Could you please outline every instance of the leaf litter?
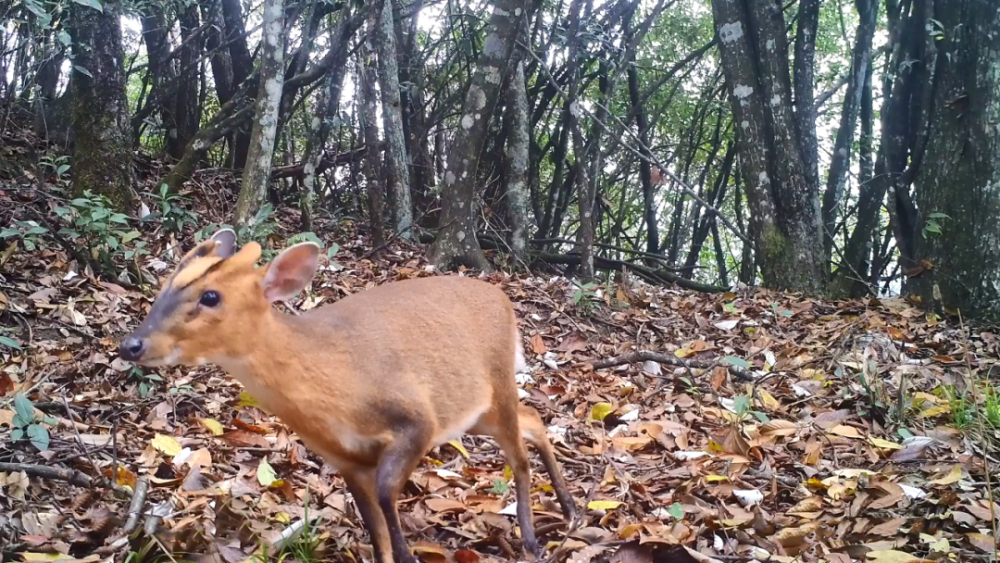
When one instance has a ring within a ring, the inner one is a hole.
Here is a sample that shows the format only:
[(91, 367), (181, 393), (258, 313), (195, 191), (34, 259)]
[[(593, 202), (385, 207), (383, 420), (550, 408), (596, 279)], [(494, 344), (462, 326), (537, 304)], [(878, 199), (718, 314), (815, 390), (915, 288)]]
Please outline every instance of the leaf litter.
[[(552, 489), (534, 457), (532, 502), (540, 537), (547, 541), (550, 561), (856, 561), (995, 560), (997, 522), (996, 485), (1000, 400), (990, 379), (1000, 354), (997, 332), (924, 312), (901, 298), (829, 302), (754, 288), (711, 296), (619, 277), (579, 300), (572, 282), (541, 267), (530, 273), (482, 276), (507, 291), (519, 315), (529, 367), (518, 378), (523, 400), (540, 408), (583, 518), (571, 525), (562, 520)], [(297, 547), (295, 558), (315, 560), (371, 560), (371, 549), (343, 480), (225, 374), (210, 366), (145, 372), (117, 359), (118, 340), (147, 313), (156, 290), (100, 280), (57, 248), (11, 253), (3, 270), (0, 305), (10, 344), (0, 347), (0, 542), (5, 559), (83, 561), (142, 559), (164, 552), (189, 560), (233, 563)], [(490, 439), (467, 436), (430, 451), (405, 488), (399, 507), (413, 552), (426, 562), (523, 559), (515, 519), (512, 473)], [(292, 307), (311, 308), (395, 280), (436, 274), (418, 249), (395, 243), (377, 259), (353, 222), (328, 220), (317, 232), (326, 245), (339, 244), (339, 252)], [(142, 236), (154, 256), (139, 264), (148, 282), (166, 274), (191, 239), (151, 229)], [(13, 438), (27, 418), (45, 434), (49, 443)], [(278, 216), (278, 224), (295, 225), (291, 212)], [(285, 239), (276, 235), (267, 242), (279, 249)]]

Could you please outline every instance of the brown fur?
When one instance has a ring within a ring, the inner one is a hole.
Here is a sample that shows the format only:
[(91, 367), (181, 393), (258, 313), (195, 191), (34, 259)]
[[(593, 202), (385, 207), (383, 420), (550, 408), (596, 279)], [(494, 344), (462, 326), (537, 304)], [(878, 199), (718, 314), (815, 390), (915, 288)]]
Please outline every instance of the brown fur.
[[(495, 286), (478, 280), (453, 276), (421, 278), (382, 285), (294, 317), (274, 311), (264, 294), (268, 267), (254, 269), (261, 248), (252, 242), (230, 258), (220, 259), (211, 240), (188, 253), (136, 334), (148, 343), (142, 364), (218, 364), (239, 380), (263, 407), (289, 425), (309, 447), (342, 472), (371, 536), (377, 562), (413, 561), (402, 534), (394, 501), (427, 450), (466, 432), (494, 436), (515, 473), (519, 523), (526, 548), (538, 554), (530, 507), (530, 468), (522, 437), (539, 451), (566, 517), (575, 516), (575, 506), (564, 483), (543, 423), (534, 409), (519, 404), (514, 376), (518, 339), (515, 312), (507, 296)], [(208, 309), (197, 304), (203, 291), (214, 290), (221, 295), (221, 305)], [(300, 263), (293, 255), (281, 265)]]

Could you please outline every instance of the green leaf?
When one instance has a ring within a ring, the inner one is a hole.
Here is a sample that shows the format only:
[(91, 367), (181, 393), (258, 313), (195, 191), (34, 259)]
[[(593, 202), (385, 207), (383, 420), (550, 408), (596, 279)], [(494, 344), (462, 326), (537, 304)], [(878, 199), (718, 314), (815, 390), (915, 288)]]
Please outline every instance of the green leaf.
[(770, 419), (765, 413), (758, 411), (752, 411), (752, 413), (761, 423), (766, 424), (770, 423)]
[(929, 213), (928, 217), (932, 219), (951, 219), (951, 217), (944, 213), (939, 212)]
[(748, 396), (742, 395), (734, 397), (734, 407), (738, 414), (744, 414), (750, 410), (750, 401)]
[(91, 78), (93, 78), (93, 76), (90, 71), (83, 67), (78, 65), (73, 65), (73, 68), (82, 74), (83, 74)]
[(33, 422), (29, 420), (22, 419), (19, 415), (15, 414), (12, 419), (12, 425), (17, 428), (23, 428), (27, 426)]
[(24, 436), (24, 430), (21, 428), (16, 428), (12, 430), (10, 436), (12, 441), (17, 441), (21, 440)]
[(122, 243), (127, 243), (132, 241), (141, 236), (141, 232), (134, 230), (127, 233), (122, 236)]
[(682, 504), (678, 502), (675, 502), (667, 508), (667, 512), (676, 519), (679, 520), (683, 518), (685, 513)]
[(61, 164), (57, 169), (56, 174), (61, 176), (71, 168), (69, 164)]
[(50, 439), (48, 431), (44, 427), (34, 424), (27, 427), (27, 436), (35, 447), (40, 451), (46, 451), (49, 447)]
[(72, 40), (70, 35), (64, 29), (57, 32), (57, 38), (60, 43), (66, 47), (70, 47), (72, 44)]
[(747, 361), (741, 358), (734, 356), (728, 356), (723, 359), (723, 362), (733, 366), (739, 367), (743, 369), (749, 369), (751, 365)]
[(0, 231), (0, 239), (3, 239), (20, 236), (22, 234), (17, 229), (9, 228)]
[(26, 421), (34, 421), (34, 409), (32, 403), (24, 394), (19, 393), (15, 396), (14, 401), (15, 413)]
[(16, 341), (8, 337), (0, 335), (0, 345), (10, 348), (18, 350), (22, 350), (21, 345)]
[(331, 244), (327, 251), (327, 256), (328, 258), (332, 258), (334, 256), (338, 253), (340, 249), (339, 244), (335, 243), (331, 243)]
[(100, 12), (103, 12), (103, 7), (99, 1), (100, 0), (73, 0), (78, 4), (92, 8)]

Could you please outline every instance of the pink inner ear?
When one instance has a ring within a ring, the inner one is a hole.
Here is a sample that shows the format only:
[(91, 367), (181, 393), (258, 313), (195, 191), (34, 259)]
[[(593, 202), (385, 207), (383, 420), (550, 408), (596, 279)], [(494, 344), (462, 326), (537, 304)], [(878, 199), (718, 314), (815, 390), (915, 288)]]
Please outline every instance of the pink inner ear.
[(289, 298), (302, 291), (311, 280), (316, 268), (317, 256), (315, 249), (307, 247), (299, 247), (290, 249), (278, 256), (269, 266), (263, 281), (265, 297), (272, 302)]

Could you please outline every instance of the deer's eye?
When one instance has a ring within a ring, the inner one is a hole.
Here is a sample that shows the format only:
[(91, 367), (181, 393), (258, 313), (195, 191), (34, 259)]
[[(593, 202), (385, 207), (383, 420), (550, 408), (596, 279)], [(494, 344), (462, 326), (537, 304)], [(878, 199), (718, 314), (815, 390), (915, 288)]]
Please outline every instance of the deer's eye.
[(213, 307), (217, 306), (220, 302), (221, 298), (217, 291), (211, 290), (206, 290), (201, 296), (199, 302), (200, 305), (208, 307)]

